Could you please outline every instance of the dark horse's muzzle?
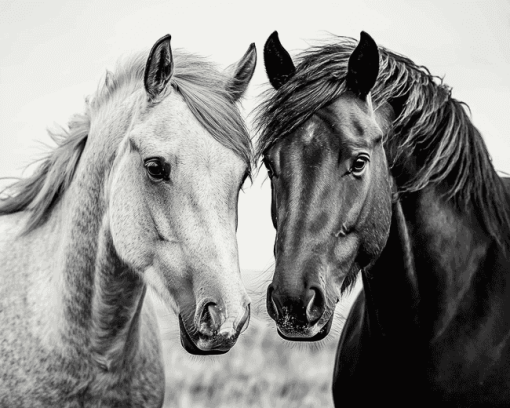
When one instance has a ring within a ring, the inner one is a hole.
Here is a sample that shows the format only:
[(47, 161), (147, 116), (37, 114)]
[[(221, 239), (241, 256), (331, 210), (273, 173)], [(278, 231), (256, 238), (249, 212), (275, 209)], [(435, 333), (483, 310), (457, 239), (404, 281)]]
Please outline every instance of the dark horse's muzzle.
[(294, 341), (316, 341), (321, 340), (328, 335), (332, 325), (333, 317), (334, 312), (326, 313), (326, 305), (324, 293), (321, 288), (313, 286), (305, 289), (305, 293), (292, 297), (287, 294), (283, 295), (276, 290), (273, 284), (269, 284), (267, 295), (267, 309), (270, 316), (277, 324), (278, 333), (283, 339)]

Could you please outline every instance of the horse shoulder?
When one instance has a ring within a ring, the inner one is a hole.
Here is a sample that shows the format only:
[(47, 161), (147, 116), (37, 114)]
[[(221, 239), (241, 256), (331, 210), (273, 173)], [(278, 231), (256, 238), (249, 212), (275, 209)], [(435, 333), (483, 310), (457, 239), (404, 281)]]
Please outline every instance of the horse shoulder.
[[(52, 288), (52, 256), (55, 252), (51, 246), (54, 241), (45, 236), (44, 228), (23, 235), (23, 229), (28, 214), (23, 212), (0, 216), (0, 327), (0, 367), (2, 367), (0, 379), (0, 406), (35, 404), (34, 395), (41, 395), (41, 389), (49, 377), (48, 371), (59, 370), (54, 359), (51, 364), (47, 357), (54, 354), (58, 355), (62, 354), (62, 345), (53, 334), (58, 332), (59, 319), (57, 315), (61, 309), (57, 307), (58, 297)], [(52, 391), (45, 393), (44, 398), (59, 400), (61, 395), (52, 395)], [(63, 383), (70, 384), (60, 373)]]

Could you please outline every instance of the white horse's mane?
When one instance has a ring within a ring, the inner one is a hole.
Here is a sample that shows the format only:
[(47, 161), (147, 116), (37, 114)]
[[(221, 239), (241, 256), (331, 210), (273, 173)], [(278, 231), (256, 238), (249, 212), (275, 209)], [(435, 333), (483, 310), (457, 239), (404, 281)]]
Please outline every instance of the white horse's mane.
[[(27, 210), (31, 212), (24, 232), (31, 231), (44, 223), (55, 204), (69, 187), (86, 143), (92, 122), (105, 107), (110, 107), (143, 88), (143, 80), (148, 52), (142, 51), (120, 59), (113, 73), (107, 71), (105, 78), (100, 83), (96, 92), (87, 98), (85, 113), (74, 115), (68, 123), (69, 130), (63, 128), (48, 133), (57, 146), (49, 152), (32, 175), (18, 180), (4, 191), (4, 197), (0, 199), (0, 215)], [(170, 84), (171, 88), (180, 93), (195, 117), (214, 139), (237, 154), (251, 168), (252, 156), (252, 144), (241, 115), (227, 88), (228, 76), (202, 57), (176, 49), (174, 53), (174, 69)]]

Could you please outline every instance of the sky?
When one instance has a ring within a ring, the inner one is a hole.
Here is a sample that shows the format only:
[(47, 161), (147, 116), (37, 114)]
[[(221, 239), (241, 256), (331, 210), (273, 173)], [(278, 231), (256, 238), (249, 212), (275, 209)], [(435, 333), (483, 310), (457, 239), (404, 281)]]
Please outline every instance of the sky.
[[(368, 32), (377, 43), (402, 54), (423, 65), (453, 88), (453, 96), (469, 105), (474, 123), (483, 135), (496, 168), (510, 173), (510, 1), (454, 0), (424, 1), (408, 0), (382, 1), (321, 1), (250, 1), (88, 0), (0, 1), (0, 177), (19, 176), (24, 168), (46, 150), (41, 142), (50, 142), (45, 130), (56, 123), (64, 125), (72, 114), (83, 110), (85, 96), (94, 92), (106, 68), (112, 68), (119, 57), (137, 50), (151, 47), (156, 40), (168, 33), (172, 35), (172, 45), (207, 56), (223, 68), (238, 60), (252, 42), (256, 43), (259, 58), (257, 68), (243, 103), (244, 112), (248, 120), (260, 94), (268, 87), (263, 65), (262, 50), (268, 36), (276, 29), (283, 44), (292, 55), (321, 40), (332, 39), (331, 34), (359, 37), (360, 30)], [(270, 218), (270, 196), (269, 185), (262, 171), (252, 185), (247, 184), (240, 197), (238, 237), (241, 269), (264, 270), (272, 266), (274, 233)]]

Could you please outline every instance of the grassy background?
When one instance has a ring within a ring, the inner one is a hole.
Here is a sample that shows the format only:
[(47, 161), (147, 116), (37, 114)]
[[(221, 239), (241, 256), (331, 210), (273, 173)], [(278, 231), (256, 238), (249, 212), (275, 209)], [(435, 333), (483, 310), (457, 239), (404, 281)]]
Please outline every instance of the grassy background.
[(165, 407), (240, 407), (278, 408), (283, 407), (333, 407), (331, 385), (335, 354), (339, 336), (349, 307), (359, 289), (359, 284), (354, 291), (338, 304), (331, 333), (324, 341), (316, 343), (294, 343), (285, 341), (277, 335), (274, 323), (265, 313), (265, 289), (267, 282), (263, 282), (253, 273), (244, 273), (243, 278), (252, 299), (252, 313), (249, 327), (240, 337), (236, 345), (226, 355), (201, 357), (192, 356), (185, 352), (180, 343), (177, 319), (165, 311), (162, 305), (156, 300), (163, 341), (163, 349), (166, 372), (166, 385)]

